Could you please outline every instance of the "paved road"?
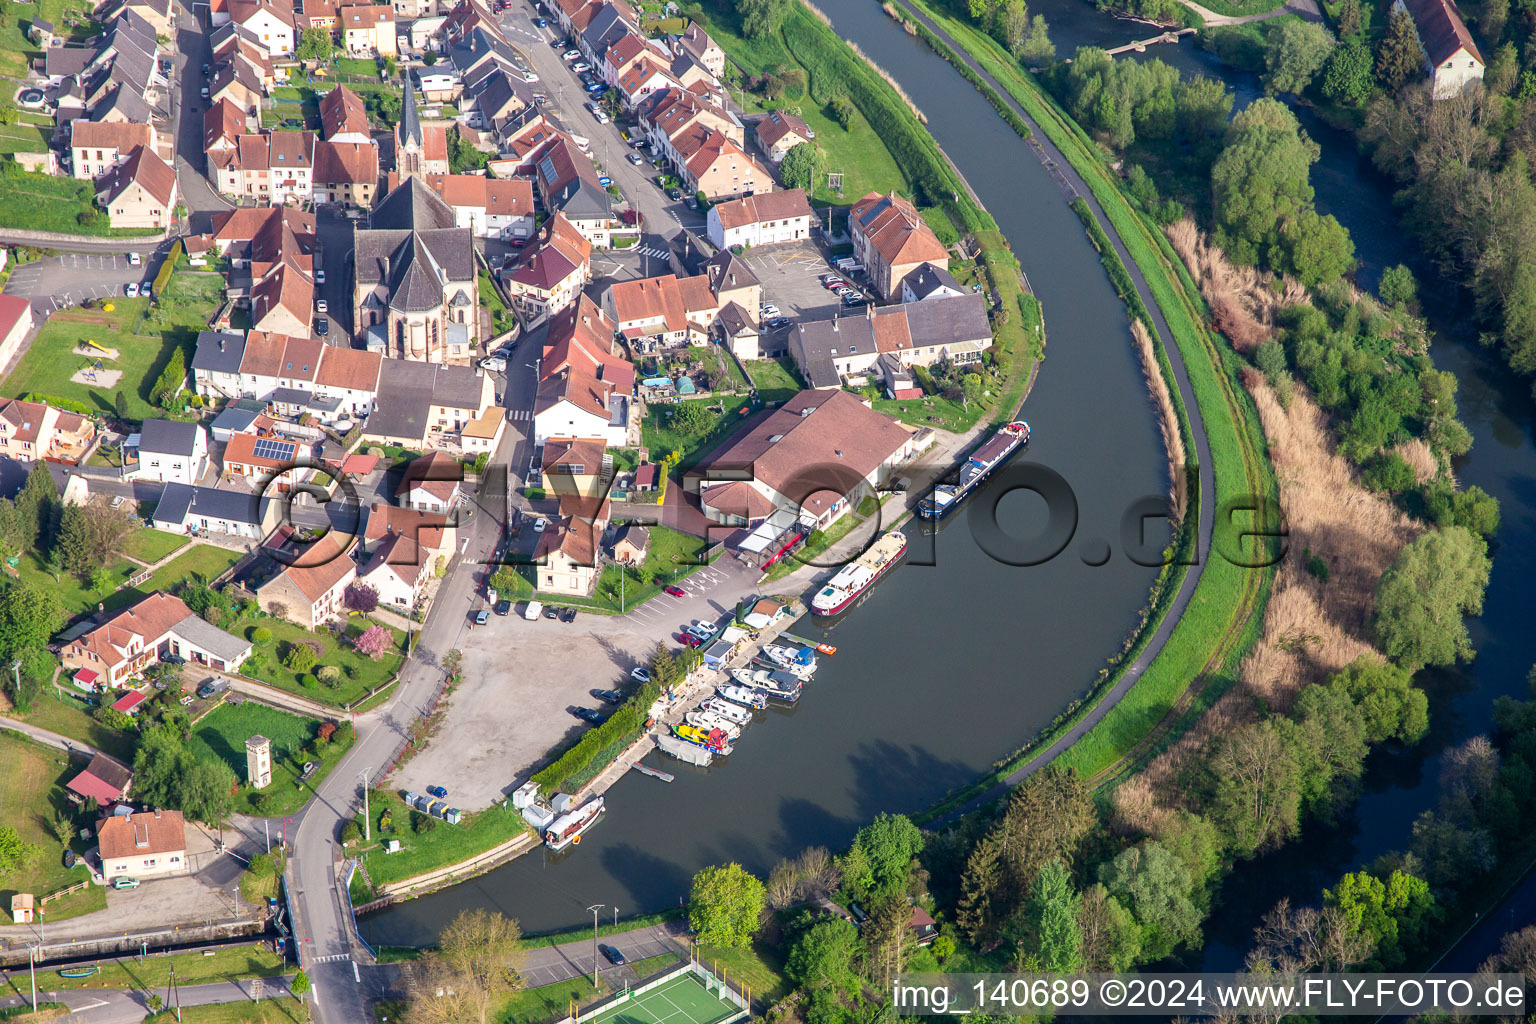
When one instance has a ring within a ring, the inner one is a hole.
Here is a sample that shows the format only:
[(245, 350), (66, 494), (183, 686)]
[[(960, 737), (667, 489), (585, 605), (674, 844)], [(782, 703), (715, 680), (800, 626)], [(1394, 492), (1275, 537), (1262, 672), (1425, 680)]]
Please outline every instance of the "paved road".
[[(1214, 521), (1216, 493), (1209, 446), (1199, 406), (1195, 403), (1185, 364), (1171, 331), (1143, 275), (1089, 187), (1029, 115), (995, 79), (924, 13), (908, 6), (907, 10), (936, 34), (1009, 104), (1031, 129), (1035, 151), (1062, 188), (1066, 199), (1082, 198), (1111, 241), (1113, 247), (1129, 273), (1140, 298), (1153, 317), (1155, 327), (1172, 366), (1177, 386), (1189, 417), (1199, 468), (1198, 551), (1210, 552)], [(959, 817), (1001, 796), (1069, 748), (1098, 723), (1128, 693), (1162, 649), (1186, 609), (1207, 562), (1204, 557), (1188, 571), (1161, 624), (1142, 653), (1126, 670), (1119, 681), (1084, 718), (1028, 763), (974, 799), (943, 816), (940, 822)]]
[[(594, 967), (594, 946), (591, 938), (576, 940), (566, 944), (529, 950), (523, 972), (529, 988), (544, 986), (590, 974)], [(598, 939), (598, 944), (618, 949), (629, 963), (671, 952), (686, 956), (686, 948), (683, 943), (686, 930), (680, 922), (646, 927)], [(611, 963), (606, 957), (599, 954), (595, 959), (600, 974), (606, 976), (621, 974), (626, 970)]]
[(35, 741), (70, 753), (79, 752), (88, 760), (101, 752), (95, 748), (83, 743), (55, 733), (6, 717), (0, 716), (0, 728), (23, 734)]
[[(76, 1024), (140, 1024), (147, 1012), (147, 992), (135, 990), (72, 990), (52, 993), (42, 987), (51, 974), (39, 973), (38, 1001), (61, 1001), (73, 1015), (68, 1019)], [(289, 988), (290, 977), (212, 983), (181, 987), (177, 999), (182, 1007), (249, 1002), (258, 995), (262, 999), (293, 996)], [(25, 993), (25, 997), (0, 998), (0, 1010), (31, 1003), (28, 973), (24, 969), (13, 973), (12, 982)], [(157, 974), (154, 994), (165, 1000), (167, 994), (164, 976)], [(146, 976), (155, 969), (152, 959), (146, 966)]]

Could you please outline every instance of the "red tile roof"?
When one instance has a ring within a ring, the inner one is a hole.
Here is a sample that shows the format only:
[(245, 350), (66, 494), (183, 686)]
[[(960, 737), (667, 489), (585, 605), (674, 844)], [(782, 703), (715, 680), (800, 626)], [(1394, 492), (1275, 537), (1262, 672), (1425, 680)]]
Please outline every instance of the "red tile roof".
[(132, 857), (185, 852), (185, 819), (180, 811), (153, 810), (127, 815), (112, 815), (102, 822), (98, 831), (98, 845), (101, 861), (110, 862)]

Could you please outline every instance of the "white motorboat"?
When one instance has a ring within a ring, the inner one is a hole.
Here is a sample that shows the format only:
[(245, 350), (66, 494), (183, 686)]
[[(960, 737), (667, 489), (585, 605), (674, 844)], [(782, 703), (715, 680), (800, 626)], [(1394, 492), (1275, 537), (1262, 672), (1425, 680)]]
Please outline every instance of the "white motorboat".
[(738, 739), (742, 731), (741, 726), (711, 711), (703, 710), (694, 710), (686, 713), (683, 720), (689, 724), (706, 731), (719, 730), (732, 740)]
[(700, 708), (715, 714), (734, 724), (743, 726), (752, 722), (752, 710), (718, 697), (712, 697), (701, 703)]
[(570, 811), (558, 817), (550, 824), (545, 833), (545, 842), (552, 851), (560, 851), (571, 845), (580, 843), (581, 835), (597, 821), (604, 809), (604, 798), (599, 796), (588, 802), (578, 809)]
[(720, 697), (733, 703), (758, 710), (766, 708), (766, 696), (757, 690), (737, 685), (728, 685), (717, 688), (717, 692)]

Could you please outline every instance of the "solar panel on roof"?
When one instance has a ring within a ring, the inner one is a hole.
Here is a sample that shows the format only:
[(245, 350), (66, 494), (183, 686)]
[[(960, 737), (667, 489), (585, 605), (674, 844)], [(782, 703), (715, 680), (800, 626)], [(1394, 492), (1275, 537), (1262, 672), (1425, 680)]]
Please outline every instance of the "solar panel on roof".
[(269, 459), (275, 461), (287, 461), (292, 459), (296, 450), (295, 443), (268, 439), (257, 439), (254, 448), (254, 455), (259, 458)]

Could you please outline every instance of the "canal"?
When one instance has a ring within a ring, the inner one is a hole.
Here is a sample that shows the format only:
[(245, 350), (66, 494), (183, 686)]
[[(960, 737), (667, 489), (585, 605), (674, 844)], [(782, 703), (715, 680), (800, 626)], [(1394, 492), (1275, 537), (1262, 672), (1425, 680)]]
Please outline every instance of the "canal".
[[(917, 811), (1023, 744), (1084, 689), (1127, 634), (1152, 576), (1120, 556), (1092, 569), (1075, 557), (1076, 545), (1045, 566), (1016, 570), (991, 561), (972, 541), (962, 513), (937, 536), (931, 560), (916, 542), (913, 557), (828, 636), (837, 646), (795, 712), (774, 713), (747, 731), (730, 760), (701, 775), (681, 771), (671, 786), (633, 774), (609, 791), (607, 818), (559, 860), (535, 853), (461, 886), (381, 912), (362, 922), (371, 942), (425, 944), (462, 908), (485, 906), (516, 917), (529, 932), (580, 925), (598, 902), (627, 915), (676, 905), (698, 867), (733, 859), (758, 872), (809, 844), (840, 848), (867, 819), (882, 811)], [(1057, 468), (1074, 488), (1080, 506), (1079, 538), (1116, 536), (1119, 514), (1135, 498), (1164, 490), (1167, 472), (1122, 310), (1077, 220), (1035, 158), (968, 83), (867, 0), (821, 3), (841, 33), (896, 77), (1005, 232), (1046, 309), (1048, 357), (1024, 412), (1035, 432), (1028, 458)], [(1283, 894), (1304, 902), (1376, 854), (1406, 845), (1414, 816), (1434, 802), (1438, 756), (1449, 746), (1487, 729), (1494, 696), (1521, 693), (1536, 647), (1524, 625), (1534, 552), (1529, 544), (1500, 546), (1483, 618), (1471, 626), (1480, 654), (1473, 665), (1424, 677), (1431, 698), (1432, 735), (1413, 751), (1374, 756), (1356, 813), (1331, 829), (1309, 824), (1301, 841), (1233, 872), (1194, 964), (1218, 970), (1236, 965), (1258, 918)], [(1477, 443), (1456, 468), (1462, 482), (1482, 486), (1502, 502), (1506, 539), (1536, 528), (1536, 451), (1529, 391), (1477, 344), (1455, 294), (1417, 265), (1435, 338), (1433, 357), (1461, 379), (1461, 414)], [(1372, 287), (1382, 267), (1413, 259), (1395, 225), (1391, 183), (1377, 176), (1350, 141), (1300, 111), (1324, 151), (1312, 174), (1320, 207), (1350, 228), (1362, 261), (1361, 282)], [(1116, 45), (1146, 35), (1145, 26), (1114, 20), (1080, 0), (1037, 0), (1030, 11), (1045, 14), (1063, 55), (1083, 44)], [(1187, 43), (1149, 51), (1186, 71), (1224, 79), (1245, 103), (1260, 93), (1254, 77), (1221, 67), (1212, 56)], [(1044, 509), (1021, 493), (999, 504), (1001, 525), (1022, 536), (1039, 530)]]

